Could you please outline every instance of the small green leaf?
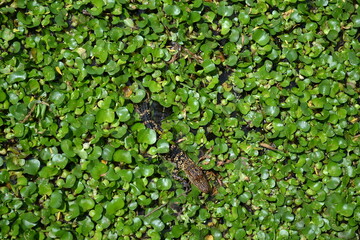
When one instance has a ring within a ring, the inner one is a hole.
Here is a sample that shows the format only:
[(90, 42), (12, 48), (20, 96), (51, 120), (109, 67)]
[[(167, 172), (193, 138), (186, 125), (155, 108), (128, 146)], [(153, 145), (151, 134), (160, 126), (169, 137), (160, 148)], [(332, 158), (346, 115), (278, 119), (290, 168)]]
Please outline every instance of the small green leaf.
[(164, 153), (168, 153), (169, 151), (169, 144), (166, 140), (162, 139), (159, 139), (157, 143), (157, 153), (161, 153), (160, 154)]
[(46, 81), (51, 81), (55, 79), (55, 77), (56, 77), (54, 68), (50, 66), (46, 66), (43, 68), (43, 72), (44, 78)]
[(226, 18), (221, 20), (220, 19), (221, 29), (221, 33), (222, 35), (226, 35), (230, 30), (232, 26), (232, 21)]
[(308, 132), (310, 129), (310, 124), (308, 122), (304, 121), (298, 121), (297, 123), (298, 129), (302, 130), (304, 132)]
[(89, 198), (84, 198), (79, 201), (79, 205), (83, 212), (86, 212), (94, 208), (95, 204), (95, 201), (93, 199)]
[(232, 5), (228, 6), (227, 7), (227, 2), (223, 1), (221, 1), (217, 9), (218, 9), (218, 14), (221, 16), (226, 17), (231, 16), (233, 15), (234, 7)]
[(134, 22), (131, 18), (128, 18), (124, 19), (125, 26), (126, 25), (131, 28), (134, 28), (135, 26)]
[(94, 160), (87, 166), (89, 171), (91, 175), (95, 180), (99, 180), (103, 175), (104, 174), (108, 171), (108, 167), (107, 165), (103, 163), (98, 161), (99, 160)]
[(26, 160), (26, 162), (23, 168), (24, 169), (24, 173), (32, 175), (35, 175), (38, 171), (40, 167), (40, 161), (37, 159), (29, 159), (31, 160)]
[(61, 141), (61, 147), (62, 151), (66, 154), (66, 156), (70, 157), (74, 157), (75, 156), (74, 147), (72, 144), (72, 141), (68, 139), (65, 139)]
[(130, 114), (127, 108), (125, 107), (121, 107), (117, 109), (116, 112), (117, 116), (118, 116), (120, 121), (123, 122), (125, 122), (129, 120), (130, 118)]
[(354, 204), (340, 203), (336, 208), (338, 213), (346, 217), (349, 217), (353, 215), (354, 210), (356, 206)]
[(60, 190), (56, 190), (51, 194), (50, 199), (50, 207), (57, 209), (58, 209), (62, 206), (63, 200), (63, 196), (61, 191)]
[(13, 39), (15, 36), (15, 34), (10, 29), (6, 28), (5, 29), (4, 28), (2, 32), (1, 30), (1, 36), (5, 41), (9, 41)]
[(7, 98), (7, 94), (1, 89), (0, 90), (0, 102), (2, 102)]
[(190, 97), (187, 102), (188, 102), (189, 111), (192, 113), (197, 112), (199, 108), (199, 104), (198, 100), (194, 97)]
[(28, 111), (26, 105), (24, 104), (15, 104), (10, 106), (9, 111), (14, 118), (20, 121), (24, 119), (27, 114)]
[(319, 85), (319, 93), (323, 95), (329, 95), (330, 93), (331, 88), (331, 84), (330, 80), (323, 80)]
[(68, 162), (68, 159), (62, 154), (54, 154), (52, 158), (52, 162), (53, 162), (55, 166), (57, 166), (62, 169), (65, 168)]
[(143, 176), (146, 177), (152, 176), (154, 172), (154, 168), (153, 165), (144, 165), (140, 167), (140, 171), (141, 170)]
[(99, 123), (110, 123), (114, 122), (115, 118), (115, 114), (113, 109), (99, 109), (97, 113), (96, 114), (96, 121)]
[(342, 168), (341, 168), (340, 164), (330, 161), (332, 162), (330, 162), (325, 166), (325, 170), (327, 170), (327, 171), (330, 176), (337, 177), (341, 176), (342, 172)]
[(151, 226), (156, 230), (154, 231), (160, 232), (165, 228), (165, 224), (159, 219), (155, 219), (151, 221)]
[(137, 89), (134, 93), (136, 94), (132, 94), (130, 97), (130, 100), (135, 103), (139, 103), (143, 100), (146, 95), (146, 94), (145, 90), (141, 89)]
[[(40, 86), (39, 82), (35, 79), (30, 79), (27, 84), (26, 87), (27, 92), (31, 93), (35, 93), (39, 91), (40, 90)], [(1, 95), (0, 97), (0, 103), (1, 101)]]
[(250, 17), (248, 13), (241, 11), (238, 16), (239, 19), (242, 24), (247, 25), (250, 21)]
[(21, 219), (22, 225), (25, 229), (28, 229), (33, 227), (36, 226), (36, 221), (37, 223), (40, 219), (40, 217), (35, 215), (34, 213), (30, 212), (20, 213), (19, 218)]
[(117, 162), (122, 162), (130, 164), (132, 162), (132, 158), (130, 152), (125, 150), (121, 150), (121, 149), (115, 152), (113, 156), (113, 160)]
[(44, 166), (39, 172), (39, 176), (43, 178), (49, 178), (53, 176), (57, 175), (58, 171), (58, 169), (52, 167), (46, 166)]
[(161, 178), (157, 181), (156, 185), (157, 183), (157, 188), (160, 190), (164, 190), (162, 191), (169, 190), (171, 188), (172, 184), (172, 183), (171, 179), (167, 178)]
[(215, 64), (211, 61), (213, 60), (207, 59), (202, 63), (202, 67), (204, 68), (204, 72), (207, 73), (208, 73), (215, 70), (216, 68)]
[(264, 46), (270, 41), (270, 39), (269, 35), (265, 30), (261, 29), (256, 29), (253, 34), (253, 38), (259, 45)]
[(290, 62), (294, 62), (298, 57), (297, 51), (295, 49), (291, 49), (287, 52), (286, 57)]
[(146, 128), (148, 129), (143, 129), (138, 132), (137, 137), (139, 143), (143, 143), (150, 144), (150, 145), (155, 143), (157, 139), (157, 136), (155, 130)]
[(65, 94), (59, 91), (52, 91), (50, 95), (49, 99), (57, 105), (61, 105), (64, 101), (66, 97), (65, 98)]
[(119, 197), (116, 197), (108, 203), (106, 207), (106, 216), (110, 216), (115, 215), (118, 210), (122, 209), (125, 205), (125, 203), (123, 199)]
[(166, 5), (164, 8), (165, 13), (169, 15), (176, 16), (180, 14), (181, 13), (181, 9), (178, 6), (174, 5)]
[(280, 108), (276, 106), (265, 106), (264, 108), (265, 114), (269, 116), (274, 117), (278, 116), (280, 112)]
[(8, 76), (8, 80), (9, 84), (11, 84), (25, 80), (27, 76), (26, 72), (22, 70), (21, 70), (14, 72)]
[(112, 161), (114, 152), (115, 152), (115, 148), (110, 145), (106, 145), (103, 147), (102, 154), (102, 158), (107, 161)]
[(25, 133), (25, 129), (24, 124), (20, 123), (17, 123), (14, 128), (13, 131), (14, 129), (14, 135), (19, 138), (22, 138), (23, 137)]
[(119, 172), (120, 175), (122, 180), (126, 182), (131, 182), (132, 178), (133, 178), (133, 174), (131, 170), (121, 169)]

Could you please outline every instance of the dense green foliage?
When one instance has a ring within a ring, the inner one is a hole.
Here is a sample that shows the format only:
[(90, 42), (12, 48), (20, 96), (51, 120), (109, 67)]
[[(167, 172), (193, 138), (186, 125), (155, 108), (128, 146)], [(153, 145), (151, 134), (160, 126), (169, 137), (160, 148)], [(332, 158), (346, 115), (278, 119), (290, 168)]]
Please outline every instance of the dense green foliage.
[[(176, 239), (359, 239), (360, 207), (359, 123), (360, 61), (360, 8), (356, 1), (330, 0), (191, 1), (151, 0), (79, 0), (49, 1), (5, 0), (0, 2), (0, 202), (0, 238), (25, 239)], [(171, 177), (174, 166), (158, 155), (169, 151), (169, 143), (181, 138), (180, 146), (190, 157), (207, 171), (214, 190), (212, 194), (204, 194), (194, 187), (187, 194), (182, 184)], [(150, 98), (171, 113), (162, 123), (163, 134), (145, 128), (133, 106), (145, 99), (147, 91)]]

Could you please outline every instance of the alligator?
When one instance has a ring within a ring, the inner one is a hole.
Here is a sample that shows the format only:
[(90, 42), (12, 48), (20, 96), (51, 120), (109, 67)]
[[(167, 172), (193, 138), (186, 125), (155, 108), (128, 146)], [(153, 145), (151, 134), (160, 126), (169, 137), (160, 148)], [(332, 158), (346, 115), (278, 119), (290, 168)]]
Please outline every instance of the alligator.
[[(171, 143), (170, 149), (169, 153), (165, 155), (165, 159), (169, 161), (174, 163), (178, 169), (183, 170), (185, 174), (191, 183), (196, 186), (199, 190), (205, 193), (208, 193), (212, 190), (207, 179), (201, 168), (194, 163), (187, 155), (178, 145), (176, 141), (175, 143)], [(146, 127), (154, 130), (158, 133), (162, 132), (160, 125), (152, 119), (152, 116), (150, 108), (150, 101), (147, 97), (146, 99), (135, 107), (136, 110), (140, 116), (140, 118)]]

